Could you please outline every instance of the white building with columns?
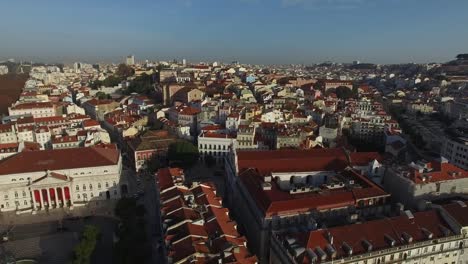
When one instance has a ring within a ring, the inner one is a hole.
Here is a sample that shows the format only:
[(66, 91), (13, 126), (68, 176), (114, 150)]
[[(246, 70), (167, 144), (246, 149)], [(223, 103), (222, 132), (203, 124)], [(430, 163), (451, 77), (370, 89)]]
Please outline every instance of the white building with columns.
[(91, 202), (98, 202), (102, 200), (118, 199), (127, 192), (127, 184), (121, 181), (122, 163), (120, 152), (113, 144), (107, 147), (96, 147), (50, 150), (22, 152), (0, 161), (0, 212), (10, 211), (25, 212), (34, 212), (38, 210), (52, 210), (56, 208), (80, 206), (86, 205)]

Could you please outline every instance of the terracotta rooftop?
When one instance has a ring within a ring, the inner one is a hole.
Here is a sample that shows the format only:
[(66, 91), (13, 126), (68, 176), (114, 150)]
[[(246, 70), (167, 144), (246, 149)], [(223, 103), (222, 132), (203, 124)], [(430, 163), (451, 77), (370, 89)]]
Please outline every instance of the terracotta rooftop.
[[(448, 231), (449, 235), (453, 235), (454, 233), (436, 210), (419, 212), (408, 215), (404, 214), (400, 216), (361, 223), (313, 231), (307, 234), (302, 233), (289, 237), (295, 239), (298, 245), (308, 249), (312, 249), (315, 253), (319, 247), (323, 252), (327, 252), (326, 246), (332, 244), (336, 251), (336, 255), (333, 259), (339, 263), (340, 259), (349, 257), (345, 244), (352, 249), (352, 256), (364, 254), (368, 252), (366, 244), (368, 241), (372, 246), (372, 251), (378, 251), (387, 249), (392, 247), (389, 242), (389, 238), (394, 240), (394, 247), (404, 246), (408, 244), (424, 241), (430, 241), (447, 236), (443, 233)], [(313, 263), (306, 252), (298, 256), (298, 263)], [(427, 231), (433, 234), (432, 238), (427, 238)], [(325, 261), (330, 261), (331, 259), (327, 253)], [(408, 242), (404, 237), (411, 237), (411, 242)], [(334, 243), (329, 243), (332, 236)], [(319, 260), (314, 263), (320, 263), (320, 258)]]
[(457, 201), (446, 205), (441, 206), (456, 220), (457, 224), (458, 223), (462, 226), (468, 226), (468, 205), (466, 201)]
[(0, 175), (43, 171), (52, 170), (60, 170), (93, 167), (115, 165), (119, 162), (120, 155), (119, 151), (115, 149), (95, 148), (89, 147), (87, 148), (74, 148), (68, 149), (46, 150), (40, 151), (22, 152), (16, 155), (0, 161)]
[(17, 110), (20, 109), (26, 109), (43, 108), (52, 108), (53, 106), (53, 104), (49, 102), (34, 102), (30, 103), (21, 103), (11, 107), (11, 109)]

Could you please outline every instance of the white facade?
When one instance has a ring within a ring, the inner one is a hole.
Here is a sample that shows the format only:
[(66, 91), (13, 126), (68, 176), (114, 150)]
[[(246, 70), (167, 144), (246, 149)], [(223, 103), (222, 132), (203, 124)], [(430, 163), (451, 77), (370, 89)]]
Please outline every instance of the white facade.
[(56, 112), (54, 107), (52, 106), (48, 106), (40, 107), (36, 106), (24, 107), (18, 107), (14, 106), (9, 108), (9, 115), (31, 115), (35, 118), (56, 116)]
[(231, 153), (231, 149), (236, 149), (237, 145), (237, 140), (227, 135), (220, 134), (214, 135), (208, 135), (203, 132), (198, 138), (198, 149), (201, 155), (210, 155), (217, 159), (221, 159), (225, 157), (230, 153)]
[[(41, 170), (32, 172), (21, 172), (21, 168), (18, 169), (17, 173), (13, 173), (0, 175), (0, 211), (15, 211), (19, 212), (24, 211), (32, 211), (65, 207), (69, 207), (86, 205), (91, 201), (95, 201), (111, 199), (117, 199), (121, 197), (121, 184), (120, 177), (122, 169), (122, 162), (119, 154), (118, 160), (115, 164), (102, 166), (93, 166), (78, 168), (67, 168), (50, 171)], [(2, 166), (8, 166), (8, 163), (2, 162), (0, 165), (0, 171)]]
[(454, 139), (450, 138), (446, 138), (442, 150), (442, 156), (447, 159), (452, 163), (457, 166), (465, 170), (468, 170), (468, 140), (464, 138), (456, 138)]
[(0, 144), (15, 143), (17, 142), (17, 139), (15, 131), (15, 127), (12, 125), (2, 125), (1, 124), (2, 128), (0, 131)]
[(3, 75), (8, 73), (8, 67), (4, 65), (0, 65), (0, 75)]

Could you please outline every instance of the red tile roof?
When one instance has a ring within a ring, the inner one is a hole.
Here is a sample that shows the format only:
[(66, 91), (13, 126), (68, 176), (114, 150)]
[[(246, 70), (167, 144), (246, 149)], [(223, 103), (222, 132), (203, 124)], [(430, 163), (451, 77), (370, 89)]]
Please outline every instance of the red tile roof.
[[(191, 256), (196, 258), (196, 263), (218, 263), (218, 259), (225, 263), (257, 263), (257, 258), (250, 254), (245, 246), (247, 240), (237, 232), (235, 221), (230, 219), (227, 208), (222, 208), (221, 198), (217, 196), (214, 184), (210, 183), (201, 184), (190, 188), (180, 183), (180, 178), (183, 174), (183, 170), (176, 168), (164, 168), (157, 171), (157, 177), (159, 180), (160, 198), (163, 203), (161, 210), (168, 225), (168, 230), (165, 236), (165, 240), (171, 244), (168, 256), (172, 258), (173, 262), (179, 261)], [(189, 200), (183, 197), (187, 195), (193, 195), (193, 199)], [(227, 250), (232, 254), (216, 254)], [(232, 246), (236, 247), (239, 250), (232, 250)], [(212, 253), (212, 255), (203, 255), (206, 253)]]
[[(386, 192), (365, 177), (353, 170), (345, 168), (351, 165), (365, 166), (375, 159), (381, 159), (379, 153), (350, 153), (350, 164), (343, 149), (313, 149), (309, 150), (289, 150), (267, 151), (238, 151), (238, 175), (256, 202), (260, 210), (267, 218), (276, 214), (281, 215), (295, 214), (313, 209), (318, 210), (358, 205), (358, 200), (389, 196)], [(341, 177), (354, 181), (359, 187), (350, 189), (342, 188), (330, 190), (323, 189), (319, 192), (292, 193), (280, 189), (275, 182), (271, 182), (271, 190), (263, 190), (261, 186), (265, 176), (269, 176), (273, 173), (286, 172), (307, 172), (309, 171), (340, 171)]]
[(36, 102), (32, 103), (24, 103), (18, 104), (14, 106), (10, 107), (15, 110), (20, 109), (26, 109), (43, 108), (52, 108), (53, 106), (53, 104), (49, 102)]
[(89, 148), (77, 148), (23, 152), (0, 161), (0, 175), (43, 171), (52, 170), (60, 170), (80, 168), (115, 165), (119, 162), (120, 155), (119, 151), (115, 149), (110, 149), (87, 147)]
[[(332, 170), (340, 170), (349, 165), (346, 153), (342, 148), (336, 148), (332, 149), (321, 149), (299, 150), (294, 150), (284, 149), (272, 151), (237, 151), (239, 168), (255, 168), (261, 171), (270, 172), (288, 172), (309, 171)], [(382, 156), (376, 152), (353, 152), (349, 154), (351, 161), (351, 165), (365, 165), (375, 159), (379, 161), (382, 160)]]
[(443, 204), (443, 208), (456, 220), (456, 222), (465, 227), (468, 226), (468, 209), (467, 202), (462, 201), (458, 201), (450, 204), (444, 205)]
[(415, 183), (420, 184), (427, 182), (434, 182), (447, 181), (468, 178), (468, 171), (462, 169), (458, 167), (453, 164), (446, 162), (434, 161), (426, 164), (429, 169), (428, 171), (420, 172), (414, 169), (411, 170), (411, 175), (410, 179), (412, 179)]
[[(403, 238), (404, 233), (410, 235), (413, 239), (412, 243), (437, 239), (445, 236), (441, 228), (441, 226), (450, 230), (449, 226), (435, 209), (430, 211), (413, 213), (414, 219), (404, 215), (361, 223), (313, 231), (308, 234), (298, 234), (292, 237), (296, 238), (300, 246), (314, 250), (318, 247), (327, 253), (326, 246), (330, 244), (329, 235), (333, 236), (333, 245), (337, 254), (335, 259), (338, 263), (340, 259), (349, 257), (343, 246), (344, 242), (351, 247), (353, 251), (353, 256), (367, 253), (367, 249), (364, 245), (364, 239), (372, 244), (372, 251), (377, 251), (391, 248), (384, 235), (389, 236), (395, 240), (395, 247), (403, 246), (408, 244)], [(303, 253), (298, 258), (298, 263), (311, 263), (307, 253)], [(433, 233), (433, 239), (427, 238), (423, 230), (423, 228)], [(329, 254), (326, 261), (329, 261)], [(453, 235), (453, 231), (449, 232)]]

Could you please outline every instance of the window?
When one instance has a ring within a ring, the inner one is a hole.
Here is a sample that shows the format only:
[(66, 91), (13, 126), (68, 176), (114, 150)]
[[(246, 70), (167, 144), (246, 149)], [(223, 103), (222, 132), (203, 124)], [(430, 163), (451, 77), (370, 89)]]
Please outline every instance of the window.
[(24, 205), (28, 205), (28, 204), (27, 200), (24, 200)]
[(83, 184), (83, 191), (86, 191), (86, 186), (87, 185)]
[(17, 180), (15, 179), (10, 180), (13, 182), (14, 182)]
[(15, 198), (18, 198), (18, 192), (15, 191), (14, 196), (15, 194)]
[(79, 191), (79, 187), (80, 186), (76, 185), (76, 191)]
[(116, 182), (114, 180), (113, 184), (114, 188), (116, 186)]
[(98, 189), (101, 189), (101, 183), (98, 183)]
[(25, 179), (23, 178), (18, 179), (21, 181), (22, 181)]
[(107, 173), (108, 171), (109, 170), (104, 170), (104, 173)]
[(92, 184), (90, 184), (89, 187), (90, 190), (92, 190)]
[(24, 190), (22, 193), (23, 197), (26, 197), (26, 192)]
[(109, 186), (108, 182), (106, 182), (105, 185), (106, 188), (110, 187)]
[(114, 190), (114, 195), (117, 195), (117, 190)]
[(4, 195), (4, 199), (8, 199), (8, 195)]
[(77, 199), (80, 199), (80, 194), (77, 194)]

